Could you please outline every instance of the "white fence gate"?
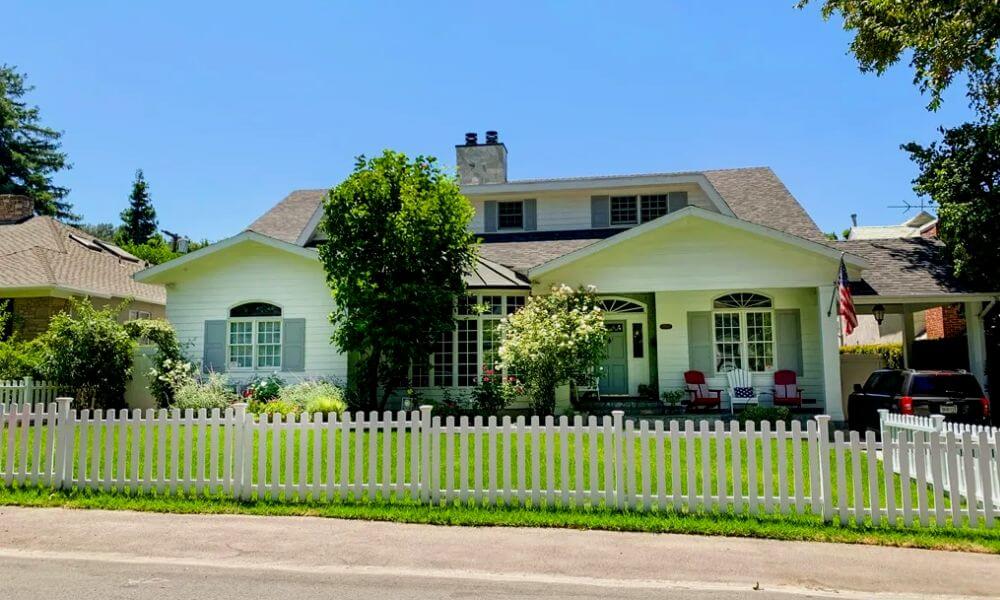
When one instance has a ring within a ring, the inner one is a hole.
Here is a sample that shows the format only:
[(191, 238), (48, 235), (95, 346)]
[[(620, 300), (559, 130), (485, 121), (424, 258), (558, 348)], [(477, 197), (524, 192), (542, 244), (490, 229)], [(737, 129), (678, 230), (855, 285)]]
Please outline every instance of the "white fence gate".
[[(929, 478), (933, 469), (941, 470), (940, 487), (944, 493), (960, 497), (966, 502), (977, 504), (989, 503), (996, 511), (1000, 512), (1000, 454), (1000, 430), (987, 426), (946, 422), (943, 415), (920, 416), (891, 413), (884, 409), (879, 411), (883, 443), (890, 440), (893, 444), (894, 460), (897, 470), (905, 462), (912, 473), (921, 468)], [(915, 446), (910, 446), (918, 435), (937, 440), (938, 453), (934, 451), (932, 444), (923, 449), (923, 456), (918, 455), (921, 450)], [(905, 452), (901, 460), (900, 449)], [(966, 440), (973, 441), (967, 445)]]
[[(73, 411), (69, 398), (57, 403), (0, 407), (0, 483), (163, 494), (192, 494), (267, 500), (322, 502), (365, 499), (392, 502), (613, 508), (643, 511), (812, 515), (830, 521), (882, 524), (993, 527), (998, 513), (993, 502), (953, 502), (942, 493), (944, 480), (989, 447), (985, 437), (966, 436), (949, 444), (922, 432), (889, 440), (883, 466), (874, 432), (829, 435), (829, 416), (820, 416), (806, 424), (713, 423), (625, 421), (621, 412), (605, 418), (440, 419), (427, 406), (412, 412), (304, 416), (289, 418), (248, 415), (242, 403), (224, 411)], [(998, 475), (994, 466), (965, 481), (969, 489), (992, 499)], [(915, 463), (896, 459), (913, 454)], [(938, 457), (927, 469), (926, 456)], [(932, 466), (947, 463), (947, 471)]]
[(56, 385), (43, 381), (34, 381), (30, 376), (19, 380), (0, 380), (0, 404), (8, 404), (21, 405), (27, 403), (49, 403), (54, 401), (57, 395), (58, 389)]

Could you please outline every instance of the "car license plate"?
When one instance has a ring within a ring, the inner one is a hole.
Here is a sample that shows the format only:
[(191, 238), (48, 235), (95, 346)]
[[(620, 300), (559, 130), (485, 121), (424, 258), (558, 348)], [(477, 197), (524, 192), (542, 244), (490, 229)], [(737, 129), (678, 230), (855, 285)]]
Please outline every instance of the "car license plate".
[(958, 414), (958, 407), (953, 405), (942, 405), (940, 408), (940, 412), (943, 414)]

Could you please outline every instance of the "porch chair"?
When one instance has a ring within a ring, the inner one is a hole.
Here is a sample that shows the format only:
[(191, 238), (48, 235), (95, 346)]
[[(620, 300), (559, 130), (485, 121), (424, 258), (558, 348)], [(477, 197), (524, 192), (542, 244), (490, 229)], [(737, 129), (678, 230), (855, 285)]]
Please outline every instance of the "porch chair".
[(774, 396), (773, 403), (777, 406), (789, 406), (799, 408), (803, 405), (802, 391), (797, 385), (797, 377), (795, 372), (791, 370), (780, 370), (775, 372), (774, 377)]
[(717, 408), (721, 406), (721, 396), (722, 390), (709, 388), (706, 382), (705, 375), (699, 371), (692, 370), (684, 373), (685, 384), (690, 397), (688, 409), (701, 408)]
[(740, 369), (735, 369), (727, 373), (729, 385), (728, 393), (730, 398), (730, 404), (731, 414), (735, 414), (735, 404), (741, 404), (745, 407), (751, 404), (755, 405), (759, 403), (759, 398), (757, 393), (753, 386), (752, 375), (750, 372)]
[(574, 385), (577, 396), (577, 401), (582, 400), (584, 394), (592, 392), (594, 393), (598, 402), (601, 400), (600, 395), (599, 376), (591, 374), (575, 377), (574, 380)]

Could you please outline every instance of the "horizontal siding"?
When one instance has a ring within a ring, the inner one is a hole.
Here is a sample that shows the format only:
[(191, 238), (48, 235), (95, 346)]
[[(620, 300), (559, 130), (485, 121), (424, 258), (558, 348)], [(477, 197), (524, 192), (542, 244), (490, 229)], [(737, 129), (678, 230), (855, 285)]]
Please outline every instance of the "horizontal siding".
[[(656, 293), (656, 311), (658, 323), (669, 323), (673, 326), (670, 330), (657, 329), (658, 372), (660, 391), (684, 388), (683, 373), (689, 369), (687, 318), (689, 312), (712, 310), (714, 298), (730, 291), (748, 291), (744, 290), (720, 290), (716, 291), (663, 292)], [(825, 402), (819, 319), (819, 307), (816, 289), (752, 289), (773, 299), (775, 309), (800, 309), (803, 373), (798, 379), (805, 398), (814, 399), (821, 405)], [(773, 373), (754, 375), (754, 385), (763, 390), (773, 387)], [(725, 376), (706, 373), (711, 388), (724, 389), (729, 385)]]
[[(167, 290), (167, 317), (177, 330), (179, 338), (190, 358), (200, 362), (202, 356), (204, 324), (205, 320), (226, 319), (231, 306), (250, 301), (270, 302), (282, 307), (284, 318), (305, 318), (306, 326), (305, 371), (298, 373), (283, 373), (282, 377), (328, 377), (347, 378), (347, 356), (337, 351), (330, 341), (333, 330), (327, 317), (334, 307), (322, 267), (318, 260), (311, 260), (256, 244), (244, 244), (198, 262)], [(252, 373), (230, 373), (231, 379), (239, 380), (251, 377)]]

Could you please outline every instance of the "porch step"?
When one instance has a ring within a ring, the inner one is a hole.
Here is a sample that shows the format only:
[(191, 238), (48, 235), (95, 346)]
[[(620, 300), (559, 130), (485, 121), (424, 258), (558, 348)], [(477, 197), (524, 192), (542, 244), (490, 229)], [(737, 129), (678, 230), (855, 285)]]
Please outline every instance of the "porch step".
[(633, 416), (638, 415), (642, 416), (659, 415), (664, 414), (664, 406), (661, 402), (652, 399), (637, 397), (603, 397), (599, 400), (593, 399), (581, 403), (581, 410), (597, 416), (610, 415), (613, 411), (622, 410), (628, 415)]

